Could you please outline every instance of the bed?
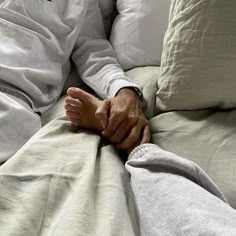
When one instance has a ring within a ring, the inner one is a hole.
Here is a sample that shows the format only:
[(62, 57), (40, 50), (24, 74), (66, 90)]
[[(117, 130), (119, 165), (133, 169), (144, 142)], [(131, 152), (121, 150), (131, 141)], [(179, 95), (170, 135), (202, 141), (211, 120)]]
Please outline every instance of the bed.
[[(122, 236), (142, 235), (139, 222), (139, 214), (136, 208), (135, 201), (130, 187), (129, 176), (124, 167), (126, 156), (118, 152), (105, 140), (95, 133), (78, 128), (69, 122), (64, 113), (63, 105), (65, 95), (64, 93), (56, 105), (42, 117), (43, 127), (8, 161), (0, 167), (0, 223), (1, 235), (33, 236), (38, 235), (63, 236), (94, 235), (113, 236), (117, 235)], [(236, 114), (235, 110), (220, 111), (210, 110), (167, 112), (156, 115), (155, 104), (155, 93), (154, 82), (159, 73), (159, 67), (140, 67), (126, 73), (142, 87), (147, 102), (145, 111), (150, 120), (152, 132), (152, 142), (168, 150), (190, 159), (199, 164), (219, 186), (233, 207), (236, 208), (236, 178), (235, 131)], [(86, 89), (85, 85), (81, 83), (80, 87)], [(74, 82), (70, 79), (69, 84)]]
[[(124, 167), (127, 156), (123, 153), (119, 152), (106, 140), (102, 138), (97, 134), (80, 128), (74, 125), (66, 118), (64, 110), (64, 100), (67, 88), (73, 86), (79, 87), (87, 91), (92, 92), (78, 77), (76, 73), (72, 70), (57, 104), (41, 117), (43, 126), (15, 155), (0, 167), (0, 236), (99, 236), (136, 236), (143, 235), (139, 220), (139, 216), (130, 184), (130, 177)], [(167, 150), (194, 161), (202, 167), (221, 189), (232, 207), (236, 209), (236, 109), (223, 110), (211, 109), (205, 109), (190, 111), (168, 111), (160, 113), (156, 106), (157, 79), (160, 74), (160, 68), (156, 66), (148, 66), (144, 67), (136, 66), (135, 68), (127, 71), (127, 75), (141, 87), (146, 101), (144, 111), (150, 122), (152, 134), (152, 142)], [(170, 1), (165, 0), (149, 1), (154, 7), (146, 7), (147, 12), (150, 8), (154, 13), (151, 17), (165, 17), (154, 22), (159, 23), (164, 34)], [(107, 0), (98, 1), (104, 4), (103, 12), (105, 27), (108, 35), (111, 29), (112, 20), (114, 16), (113, 10), (115, 1)], [(130, 37), (131, 41), (124, 45), (131, 48), (134, 39), (138, 40), (134, 47), (144, 46), (142, 59), (152, 53), (151, 44), (142, 45), (143, 38)], [(128, 50), (121, 49), (117, 46), (115, 36), (120, 36), (120, 25), (116, 24), (119, 32), (111, 37), (116, 48), (117, 55), (123, 56)], [(159, 40), (159, 47), (153, 51), (154, 56), (161, 53), (161, 46), (164, 35), (155, 34)], [(143, 36), (152, 36), (153, 31), (152, 27), (144, 27)], [(137, 34), (137, 29), (131, 30), (127, 27), (136, 28), (139, 24), (129, 25), (121, 28)], [(121, 0), (116, 2), (122, 7), (129, 0)], [(139, 11), (143, 9), (132, 3), (135, 9), (131, 11)], [(137, 55), (133, 54), (131, 58), (136, 60)], [(147, 4), (147, 1), (139, 1), (143, 4)], [(126, 67), (130, 69), (127, 63), (123, 63)], [(159, 13), (152, 9), (158, 9)]]

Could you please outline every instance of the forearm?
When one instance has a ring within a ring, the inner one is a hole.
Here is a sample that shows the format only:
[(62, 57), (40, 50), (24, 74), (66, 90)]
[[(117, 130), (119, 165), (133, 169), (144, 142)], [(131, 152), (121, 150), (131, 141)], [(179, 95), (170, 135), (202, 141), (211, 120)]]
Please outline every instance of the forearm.
[(127, 87), (139, 87), (129, 79), (125, 74), (118, 62), (114, 51), (108, 40), (106, 38), (104, 30), (103, 22), (100, 9), (97, 0), (90, 0), (90, 2), (86, 16), (84, 25), (77, 41), (75, 49), (74, 49), (72, 58), (76, 66), (77, 71), (85, 83), (91, 87), (100, 97), (105, 98), (109, 98), (115, 96), (122, 88)]

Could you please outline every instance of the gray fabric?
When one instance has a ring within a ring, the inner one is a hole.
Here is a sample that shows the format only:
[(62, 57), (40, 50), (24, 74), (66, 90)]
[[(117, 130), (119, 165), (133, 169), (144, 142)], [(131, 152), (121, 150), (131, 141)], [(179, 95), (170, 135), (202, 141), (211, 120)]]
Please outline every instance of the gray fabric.
[(226, 201), (222, 193), (218, 188), (199, 166), (188, 160), (180, 157), (172, 153), (162, 150), (157, 145), (147, 144), (137, 148), (131, 153), (130, 158), (126, 165), (127, 170), (131, 173), (131, 185), (134, 193), (137, 206), (139, 211), (141, 226), (145, 235), (152, 236), (193, 236), (197, 235), (212, 236), (210, 235), (219, 236), (225, 235), (230, 236), (236, 236), (236, 211), (225, 202)]
[(39, 116), (33, 112), (27, 103), (16, 97), (11, 95), (0, 92), (0, 163), (4, 162), (15, 154), (28, 140), (31, 136), (41, 128), (41, 121)]
[(115, 11), (115, 0), (98, 0), (101, 11), (103, 18), (104, 26), (107, 38), (109, 38), (112, 26), (113, 16), (113, 15)]
[(164, 149), (168, 151), (173, 152), (180, 156), (188, 158), (198, 164), (213, 180), (221, 189), (229, 202), (236, 209), (236, 153), (235, 149), (236, 145), (236, 109), (227, 111), (211, 110), (190, 111), (172, 112), (165, 113), (157, 116), (151, 120), (152, 138), (152, 142)]

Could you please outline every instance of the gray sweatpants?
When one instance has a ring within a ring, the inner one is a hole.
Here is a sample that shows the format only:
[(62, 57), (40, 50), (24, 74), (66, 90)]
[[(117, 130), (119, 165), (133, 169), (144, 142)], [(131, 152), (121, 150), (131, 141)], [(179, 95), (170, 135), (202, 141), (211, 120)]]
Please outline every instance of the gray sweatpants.
[(212, 235), (221, 236), (236, 236), (236, 212), (233, 208), (229, 206), (223, 194), (214, 183), (201, 168), (191, 161), (180, 157), (172, 153), (163, 150), (157, 146), (152, 144), (146, 144), (136, 148), (130, 155), (126, 165), (127, 169), (131, 175), (131, 185), (137, 204), (138, 210), (140, 215), (141, 227), (144, 235), (153, 236), (190, 236), (197, 235), (208, 236)]

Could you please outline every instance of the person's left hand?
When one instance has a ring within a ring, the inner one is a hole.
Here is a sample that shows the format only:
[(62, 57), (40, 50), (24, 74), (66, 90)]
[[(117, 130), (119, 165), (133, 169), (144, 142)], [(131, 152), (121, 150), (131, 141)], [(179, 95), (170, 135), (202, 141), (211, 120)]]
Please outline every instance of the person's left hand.
[(115, 147), (118, 149), (123, 150), (129, 153), (131, 151), (137, 146), (141, 144), (148, 143), (150, 140), (150, 129), (149, 124), (142, 110), (141, 106), (141, 102), (139, 97), (137, 93), (131, 89), (125, 88), (121, 89), (115, 97), (105, 100), (101, 103), (96, 112), (96, 116), (99, 121), (104, 128), (102, 135), (107, 138), (112, 142), (115, 143)]

